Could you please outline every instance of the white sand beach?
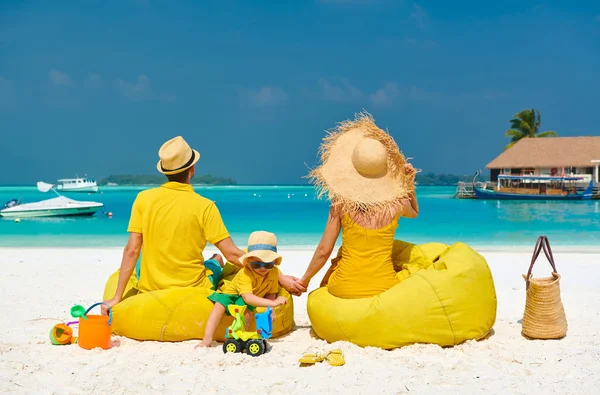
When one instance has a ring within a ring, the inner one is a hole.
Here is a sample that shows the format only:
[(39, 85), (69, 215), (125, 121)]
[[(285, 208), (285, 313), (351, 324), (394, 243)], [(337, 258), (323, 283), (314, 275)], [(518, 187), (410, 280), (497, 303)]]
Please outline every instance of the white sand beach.
[[(525, 288), (521, 274), (527, 271), (532, 252), (501, 252), (478, 249), (487, 259), (493, 273), (498, 299), (498, 313), (493, 335), (486, 340), (469, 342), (452, 348), (442, 348), (435, 345), (414, 345), (391, 351), (360, 347), (342, 342), (330, 345), (312, 336), (306, 309), (306, 295), (294, 299), (296, 329), (288, 335), (270, 341), (272, 351), (257, 358), (238, 354), (224, 354), (220, 346), (204, 350), (194, 350), (195, 341), (176, 343), (142, 342), (114, 336), (114, 347), (108, 351), (80, 349), (77, 345), (53, 346), (47, 335), (54, 324), (70, 320), (69, 309), (74, 304), (90, 305), (101, 299), (106, 279), (119, 267), (121, 249), (18, 249), (0, 248), (0, 287), (2, 291), (3, 333), (0, 339), (0, 391), (10, 393), (110, 394), (209, 393), (249, 394), (319, 393), (438, 394), (488, 393), (493, 394), (596, 394), (600, 385), (600, 252), (555, 252), (555, 259), (561, 276), (562, 295), (569, 326), (567, 337), (557, 341), (533, 341), (522, 338), (520, 321), (525, 303)], [(323, 351), (341, 347), (346, 357), (346, 366), (332, 367), (325, 363), (300, 368), (297, 361), (305, 351)], [(311, 256), (311, 251), (291, 251), (284, 248), (282, 270), (300, 277)], [(536, 262), (535, 276), (546, 276), (550, 271), (550, 266), (543, 257)], [(398, 300), (409, 309), (411, 300)], [(311, 285), (312, 290), (319, 284), (320, 276)]]

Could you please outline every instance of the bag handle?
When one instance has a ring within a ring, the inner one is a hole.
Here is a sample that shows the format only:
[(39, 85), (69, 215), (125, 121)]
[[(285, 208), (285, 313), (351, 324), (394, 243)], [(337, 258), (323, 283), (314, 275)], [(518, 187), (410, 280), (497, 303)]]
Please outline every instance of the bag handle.
[(528, 289), (531, 275), (533, 267), (541, 251), (543, 250), (546, 257), (552, 267), (554, 272), (557, 273), (557, 271), (554, 260), (551, 248), (548, 240), (546, 236), (539, 236), (539, 237), (534, 248), (534, 252), (532, 258), (531, 263), (529, 267), (526, 279), (526, 289)]
[(112, 320), (112, 308), (108, 305), (107, 304), (102, 302), (99, 302), (94, 304), (87, 309), (85, 313), (87, 315), (89, 311), (90, 311), (95, 307), (101, 305), (108, 307), (109, 318), (108, 322), (108, 326), (111, 326)]

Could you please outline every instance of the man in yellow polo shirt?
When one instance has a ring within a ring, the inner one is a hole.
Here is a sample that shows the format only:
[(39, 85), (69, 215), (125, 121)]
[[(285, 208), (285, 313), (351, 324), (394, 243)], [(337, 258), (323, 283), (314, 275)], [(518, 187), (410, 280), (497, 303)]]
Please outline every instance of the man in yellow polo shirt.
[[(130, 237), (123, 253), (117, 289), (113, 298), (104, 302), (109, 306), (119, 303), (141, 252), (142, 258), (138, 290), (144, 292), (179, 287), (199, 287), (212, 288), (213, 284), (207, 276), (202, 253), (208, 243), (215, 245), (228, 261), (240, 266), (239, 258), (245, 253), (234, 244), (225, 226), (215, 203), (196, 193), (191, 185), (191, 180), (195, 172), (195, 165), (200, 156), (199, 152), (191, 148), (182, 137), (178, 136), (164, 143), (159, 152), (158, 171), (166, 175), (169, 181), (159, 187), (140, 192), (133, 205), (128, 230)], [(297, 278), (281, 274), (279, 278), (280, 285), (294, 295), (307, 291)]]

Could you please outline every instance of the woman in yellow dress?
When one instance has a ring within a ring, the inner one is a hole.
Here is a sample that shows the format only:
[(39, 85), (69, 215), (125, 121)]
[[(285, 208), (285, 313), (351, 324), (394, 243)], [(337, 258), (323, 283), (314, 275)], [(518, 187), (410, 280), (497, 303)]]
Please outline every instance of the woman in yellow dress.
[(321, 286), (327, 285), (329, 291), (333, 296), (350, 299), (371, 297), (389, 289), (399, 282), (392, 261), (394, 237), (400, 217), (415, 218), (419, 210), (414, 188), (415, 169), (406, 160), (389, 134), (377, 127), (370, 115), (361, 113), (352, 121), (345, 121), (326, 137), (320, 149), (322, 163), (309, 174), (319, 191), (319, 197), (327, 193), (331, 205), (328, 220), (321, 240), (301, 281), (307, 288), (310, 281), (322, 268), (332, 253), (338, 236), (342, 231), (342, 245), (329, 270), (324, 277)]

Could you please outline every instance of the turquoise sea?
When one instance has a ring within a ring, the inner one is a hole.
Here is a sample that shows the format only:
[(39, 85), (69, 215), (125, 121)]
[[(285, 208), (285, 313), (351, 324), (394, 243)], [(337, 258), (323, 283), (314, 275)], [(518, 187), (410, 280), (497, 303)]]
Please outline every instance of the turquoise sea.
[[(476, 246), (534, 246), (537, 236), (547, 235), (553, 246), (600, 246), (600, 200), (576, 202), (543, 202), (464, 200), (454, 198), (455, 187), (436, 187), (418, 186), (417, 193), (421, 213), (417, 219), (401, 219), (396, 238), (418, 243), (437, 241), (449, 244), (460, 241)], [(299, 247), (313, 246), (318, 243), (327, 218), (328, 206), (326, 200), (316, 200), (314, 188), (307, 186), (240, 186), (222, 187), (198, 186), (195, 191), (215, 201), (234, 240), (239, 245), (245, 245), (249, 233), (255, 230), (268, 230), (277, 234), (280, 245)], [(103, 202), (107, 211), (114, 213), (112, 219), (99, 212), (93, 217), (22, 219), (19, 224), (12, 219), (0, 219), (0, 246), (27, 247), (77, 247), (124, 246), (128, 236), (126, 232), (131, 206), (138, 192), (149, 187), (104, 187), (99, 194), (72, 193), (64, 195), (77, 200), (90, 200)], [(0, 207), (13, 198), (22, 198), (26, 203), (52, 198), (52, 192), (44, 194), (33, 187), (0, 187)]]

